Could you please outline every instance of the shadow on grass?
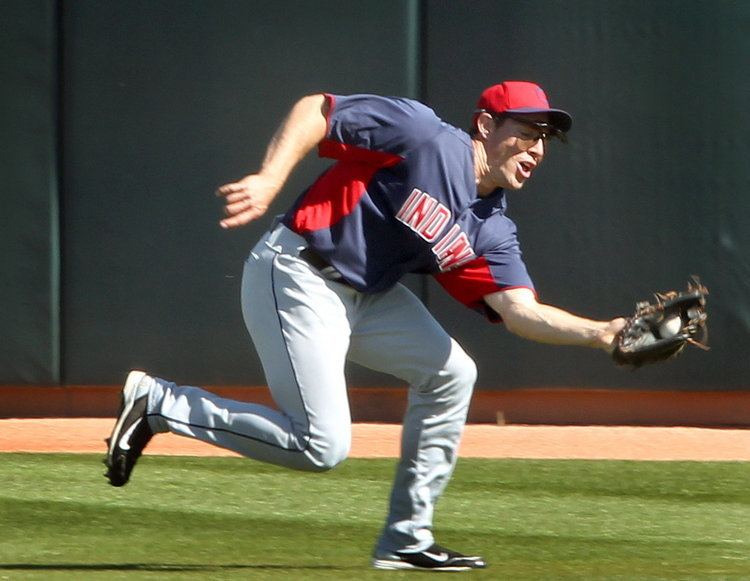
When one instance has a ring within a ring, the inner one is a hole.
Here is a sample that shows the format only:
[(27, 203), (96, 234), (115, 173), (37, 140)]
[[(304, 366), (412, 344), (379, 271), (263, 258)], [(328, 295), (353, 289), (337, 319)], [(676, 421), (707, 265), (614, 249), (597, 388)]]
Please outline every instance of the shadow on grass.
[(201, 572), (237, 570), (322, 570), (341, 571), (361, 569), (361, 566), (303, 565), (271, 564), (236, 564), (214, 565), (167, 564), (149, 563), (96, 563), (92, 564), (78, 563), (54, 563), (42, 564), (9, 563), (0, 565), (0, 571), (24, 570), (29, 571), (135, 571), (158, 572)]

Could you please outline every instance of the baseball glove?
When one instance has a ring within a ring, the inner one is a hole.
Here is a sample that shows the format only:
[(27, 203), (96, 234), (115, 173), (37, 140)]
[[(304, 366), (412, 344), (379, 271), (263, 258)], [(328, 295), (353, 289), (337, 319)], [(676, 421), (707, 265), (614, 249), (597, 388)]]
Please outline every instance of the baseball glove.
[(655, 302), (642, 301), (636, 304), (635, 313), (627, 319), (627, 324), (615, 337), (612, 357), (617, 365), (629, 365), (636, 368), (646, 364), (662, 362), (679, 354), (688, 343), (707, 350), (707, 328), (706, 297), (709, 290), (701, 284), (697, 276), (693, 276), (689, 282), (687, 290), (681, 292), (673, 291), (655, 294)]

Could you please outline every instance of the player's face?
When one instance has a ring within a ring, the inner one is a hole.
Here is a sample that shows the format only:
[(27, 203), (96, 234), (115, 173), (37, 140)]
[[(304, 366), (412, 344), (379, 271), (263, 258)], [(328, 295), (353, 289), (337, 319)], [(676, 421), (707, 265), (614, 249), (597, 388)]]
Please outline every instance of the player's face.
[[(499, 187), (512, 190), (520, 190), (542, 161), (545, 154), (545, 147), (546, 141), (541, 133), (531, 125), (522, 122), (514, 119), (507, 118), (494, 125), (490, 130), (484, 143), (489, 169), (488, 180), (494, 188)], [(546, 115), (528, 116), (531, 121), (546, 122)]]

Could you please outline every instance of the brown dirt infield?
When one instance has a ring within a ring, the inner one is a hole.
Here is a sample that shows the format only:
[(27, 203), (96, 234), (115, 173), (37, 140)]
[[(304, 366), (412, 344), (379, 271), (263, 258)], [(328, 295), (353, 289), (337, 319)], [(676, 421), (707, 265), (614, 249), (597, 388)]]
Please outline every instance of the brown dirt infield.
[[(684, 460), (719, 461), (750, 461), (750, 430), (667, 427), (551, 426), (540, 426), (471, 424), (466, 428), (460, 452), (462, 457), (564, 459)], [(110, 418), (66, 418), (62, 419), (0, 419), (0, 452), (63, 453), (104, 453), (104, 442), (114, 422)], [(351, 457), (370, 458), (398, 456), (400, 426), (391, 424), (354, 423)], [(158, 434), (145, 452), (156, 455), (231, 456), (236, 454), (198, 441), (169, 434)]]

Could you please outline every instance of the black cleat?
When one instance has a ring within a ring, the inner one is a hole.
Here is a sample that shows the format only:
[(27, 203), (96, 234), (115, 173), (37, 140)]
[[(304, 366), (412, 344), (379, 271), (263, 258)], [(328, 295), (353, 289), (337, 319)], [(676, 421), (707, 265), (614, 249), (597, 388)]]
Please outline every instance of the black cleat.
[(141, 382), (147, 374), (139, 371), (131, 371), (122, 390), (122, 398), (118, 418), (110, 437), (105, 440), (108, 446), (107, 456), (104, 462), (108, 469), (105, 475), (112, 486), (120, 487), (127, 483), (134, 466), (146, 446), (154, 435), (148, 424), (147, 413), (147, 406), (149, 390), (147, 386), (141, 386)]
[(467, 556), (447, 549), (435, 544), (427, 549), (417, 552), (398, 551), (381, 555), (376, 555), (371, 563), (374, 568), (386, 570), (400, 570), (411, 569), (431, 571), (468, 571), (472, 569), (481, 569), (486, 567), (486, 563), (482, 557), (476, 556)]

